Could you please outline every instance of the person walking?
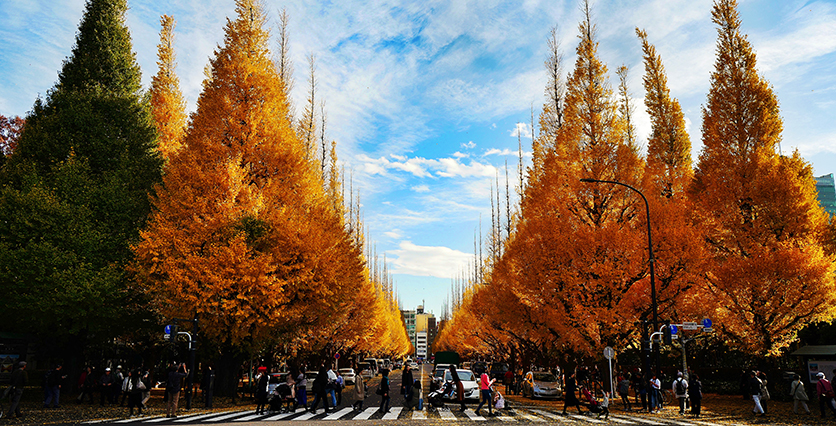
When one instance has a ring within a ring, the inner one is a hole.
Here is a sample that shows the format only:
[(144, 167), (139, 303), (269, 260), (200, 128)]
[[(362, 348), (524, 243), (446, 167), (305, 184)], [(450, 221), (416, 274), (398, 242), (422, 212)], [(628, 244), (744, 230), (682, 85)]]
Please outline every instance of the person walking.
[(133, 379), (132, 375), (132, 371), (128, 370), (126, 376), (123, 380), (121, 386), (121, 400), (119, 404), (120, 407), (124, 406), (125, 402), (128, 398), (133, 385), (132, 380)]
[(481, 400), (475, 412), (478, 416), (480, 410), (485, 403), (487, 403), (489, 411), (489, 416), (493, 416), (492, 408), (493, 404), (492, 402), (491, 387), (494, 383), (496, 379), (490, 379), (490, 378), (487, 372), (483, 372), (480, 377), (480, 388)]
[(655, 373), (653, 373), (649, 382), (650, 387), (649, 388), (651, 405), (650, 409), (650, 413), (659, 413), (661, 406), (661, 382)]
[(215, 374), (213, 369), (211, 365), (207, 365), (202, 378), (201, 385), (201, 389), (204, 397), (205, 403), (205, 408), (212, 408), (213, 404), (213, 394)]
[(93, 394), (95, 387), (95, 378), (92, 367), (87, 366), (79, 378), (78, 384), (80, 391), (79, 395), (77, 398), (77, 403), (80, 404), (84, 401), (85, 397), (89, 400), (92, 405), (93, 401)]
[(112, 390), (115, 380), (110, 368), (106, 367), (103, 375), (99, 378), (100, 392), (100, 406), (105, 406), (106, 402), (109, 403), (111, 398)]
[(825, 407), (829, 408), (836, 417), (836, 408), (834, 408), (834, 390), (831, 382), (827, 380), (823, 372), (819, 372), (817, 375), (818, 381), (816, 387), (817, 396), (818, 396), (822, 419), (826, 417), (826, 412)]
[(125, 388), (128, 396), (127, 403), (129, 410), (129, 417), (134, 416), (134, 408), (137, 408), (137, 417), (142, 415), (143, 402), (142, 404), (143, 391), (146, 390), (147, 386), (143, 381), (141, 371), (139, 368), (128, 374), (129, 385)]
[(182, 386), (182, 379), (186, 377), (188, 373), (185, 363), (181, 363), (179, 368), (172, 366), (169, 370), (166, 383), (166, 392), (168, 397), (167, 406), (167, 418), (176, 418), (180, 393)]
[(679, 404), (679, 415), (685, 415), (685, 408), (687, 397), (688, 382), (683, 378), (682, 372), (677, 373), (677, 378), (672, 385), (672, 390), (678, 400)]
[(413, 410), (413, 405), (412, 401), (414, 394), (413, 386), (414, 380), (410, 365), (406, 365), (403, 370), (402, 377), (401, 389), (401, 393), (404, 397), (405, 405), (408, 410)]
[(301, 366), (298, 373), (296, 380), (296, 388), (297, 406), (303, 407), (306, 411), (308, 410), (307, 397), (307, 379), (305, 373), (305, 367)]
[(768, 414), (768, 403), (770, 396), (767, 385), (768, 384), (766, 372), (760, 371), (757, 374), (758, 378), (760, 381), (760, 402), (764, 415)]
[(512, 390), (511, 388), (513, 384), (514, 379), (514, 375), (513, 370), (509, 368), (505, 373), (503, 379), (503, 383), (505, 387), (506, 394), (510, 395), (512, 394)]
[(147, 369), (141, 374), (141, 379), (145, 387), (141, 394), (141, 402), (144, 408), (147, 404), (148, 400), (150, 399), (151, 385), (150, 373)]
[(355, 401), (352, 405), (353, 409), (358, 411), (363, 409), (363, 405), (366, 395), (366, 390), (363, 375), (364, 370), (360, 370), (355, 377)]
[(579, 400), (577, 397), (577, 389), (576, 374), (572, 373), (566, 380), (565, 387), (564, 404), (563, 415), (567, 415), (567, 408), (573, 406), (577, 408), (579, 414), (582, 414), (581, 405)]
[(44, 408), (49, 408), (51, 402), (54, 408), (59, 408), (59, 401), (62, 385), (67, 376), (63, 371), (61, 364), (57, 364), (47, 378), (47, 395), (44, 402)]
[(381, 376), (382, 374), (381, 381), (379, 387), (379, 392), (382, 397), (379, 410), (380, 413), (389, 413), (390, 395), (390, 390), (389, 369), (381, 369)]
[(804, 410), (807, 414), (811, 414), (807, 402), (809, 399), (800, 375), (795, 374), (793, 378), (794, 379), (790, 386), (792, 396), (794, 401), (793, 410), (794, 414), (798, 414), (798, 406), (801, 405)]
[(631, 382), (629, 376), (625, 374), (619, 378), (618, 387), (618, 393), (622, 400), (624, 410), (628, 412), (632, 411), (631, 406), (629, 399), (629, 393)]
[(688, 388), (688, 392), (689, 398), (691, 402), (691, 414), (695, 417), (699, 417), (701, 411), (702, 385), (697, 374), (693, 373), (691, 376), (691, 380), (690, 384)]
[(266, 409), (268, 393), (269, 376), (267, 367), (262, 366), (258, 368), (257, 376), (255, 378), (256, 384), (255, 397), (257, 404), (255, 414), (264, 414)]
[[(120, 402), (120, 396), (123, 390), (123, 386), (125, 386), (125, 378), (122, 369), (122, 365), (117, 365), (116, 370), (113, 375), (114, 376), (114, 380), (113, 384), (110, 389), (111, 393), (109, 397), (110, 399), (110, 403), (115, 405)], [(124, 404), (121, 403), (118, 405), (122, 406)]]
[(636, 403), (641, 403), (642, 411), (648, 412), (647, 384), (647, 383), (641, 370), (639, 369), (633, 377), (634, 383), (634, 387), (636, 395)]
[(327, 372), (326, 371), (327, 377), (326, 392), (329, 399), (332, 407), (336, 408), (337, 404), (336, 394), (336, 390), (338, 386), (338, 380), (339, 376), (334, 370), (333, 364), (329, 364)]
[(600, 403), (600, 406), (601, 412), (598, 413), (597, 418), (600, 418), (602, 414), (603, 415), (605, 416), (605, 420), (608, 420), (609, 412), (609, 396), (610, 396), (609, 392), (604, 391), (606, 392), (603, 392), (603, 397)]
[(338, 371), (336, 374), (336, 384), (335, 388), (336, 398), (336, 403), (335, 407), (341, 406), (342, 402), (342, 391), (345, 386), (345, 381), (341, 374)]
[(329, 408), (328, 397), (326, 393), (326, 389), (328, 381), (326, 368), (323, 362), (312, 385), (312, 390), (314, 394), (314, 398), (309, 411), (313, 414), (315, 414), (320, 401), (322, 401), (326, 413), (329, 413)]
[(760, 402), (761, 382), (756, 375), (755, 371), (750, 371), (749, 376), (749, 392), (754, 403), (754, 413), (757, 417), (758, 414), (763, 415), (765, 414)]
[(8, 413), (6, 414), (6, 418), (11, 418), (13, 414), (18, 419), (22, 418), (23, 416), (20, 410), (20, 402), (24, 389), (28, 382), (28, 374), (26, 370), (27, 363), (21, 360), (18, 364), (18, 368), (12, 372), (10, 385), (11, 389), (10, 393), (11, 399), (11, 404)]
[(464, 401), (464, 390), (463, 385), (457, 372), (455, 365), (451, 364), (449, 368), (452, 380), (456, 390), (456, 395), (457, 401), (460, 405), (460, 411), (465, 411), (466, 407)]

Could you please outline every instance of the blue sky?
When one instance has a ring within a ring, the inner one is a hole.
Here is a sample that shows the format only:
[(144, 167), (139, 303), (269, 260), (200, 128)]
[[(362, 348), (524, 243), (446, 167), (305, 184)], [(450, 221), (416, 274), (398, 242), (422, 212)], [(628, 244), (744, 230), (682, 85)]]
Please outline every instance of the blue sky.
[[(530, 151), (530, 109), (533, 104), (537, 115), (544, 101), (546, 41), (550, 28), (557, 25), (568, 73), (573, 66), (580, 12), (577, 0), (455, 1), (290, 1), (264, 0), (275, 30), (280, 9), (286, 7), (290, 17), (291, 54), (295, 67), (294, 99), (299, 112), (307, 82), (307, 55), (317, 56), (318, 97), (325, 99), (328, 120), (327, 135), (338, 142), (340, 158), (354, 175), (371, 241), (382, 259), (385, 252), (405, 309), (426, 301), (427, 309), (439, 314), (453, 276), (459, 275), (473, 259), (474, 239), (481, 217), (483, 233), (490, 227), (490, 191), (497, 173), (503, 188), (506, 160), (513, 180), (517, 164), (517, 132), (521, 134), (525, 151)], [(771, 82), (779, 99), (784, 120), (783, 151), (798, 149), (820, 176), (836, 170), (836, 1), (744, 0), (739, 3), (744, 29), (757, 52), (759, 71)], [(711, 2), (707, 0), (594, 0), (593, 15), (598, 28), (599, 54), (610, 70), (615, 85), (614, 70), (623, 63), (630, 68), (631, 91), (636, 100), (638, 130), (643, 141), (650, 128), (643, 106), (641, 51), (633, 28), (643, 27), (663, 58), (672, 94), (681, 101), (692, 141), (695, 161), (700, 149), (700, 109), (705, 100), (714, 59), (715, 28), (710, 19)], [(0, 0), (0, 115), (25, 115), (37, 97), (53, 87), (62, 62), (71, 50), (85, 0)], [(207, 60), (222, 38), (226, 17), (234, 14), (233, 0), (129, 1), (128, 22), (146, 88), (155, 72), (160, 14), (171, 14), (177, 19), (176, 39), (181, 87), (193, 111)]]

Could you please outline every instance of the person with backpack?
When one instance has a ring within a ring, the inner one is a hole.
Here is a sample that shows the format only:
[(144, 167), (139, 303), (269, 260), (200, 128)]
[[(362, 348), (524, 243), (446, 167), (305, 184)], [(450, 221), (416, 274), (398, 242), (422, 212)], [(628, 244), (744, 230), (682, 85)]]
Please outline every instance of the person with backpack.
[(795, 374), (793, 378), (794, 379), (790, 386), (792, 396), (794, 401), (793, 410), (794, 414), (798, 414), (798, 409), (799, 403), (807, 414), (811, 414), (807, 402), (809, 399), (800, 375)]
[(688, 383), (683, 377), (682, 372), (678, 372), (678, 377), (674, 382), (672, 386), (672, 390), (676, 396), (679, 402), (679, 409), (680, 407), (679, 415), (685, 415), (685, 408), (687, 396)]
[(338, 380), (340, 376), (335, 372), (333, 364), (329, 364), (329, 367), (326, 373), (327, 375), (327, 379), (326, 392), (329, 399), (332, 407), (337, 407), (338, 402), (336, 396), (337, 388), (339, 387)]
[(831, 382), (827, 380), (823, 372), (819, 372), (817, 375), (818, 381), (816, 387), (822, 418), (826, 418), (826, 412), (825, 407), (829, 408), (836, 417), (836, 408), (834, 408), (834, 390)]

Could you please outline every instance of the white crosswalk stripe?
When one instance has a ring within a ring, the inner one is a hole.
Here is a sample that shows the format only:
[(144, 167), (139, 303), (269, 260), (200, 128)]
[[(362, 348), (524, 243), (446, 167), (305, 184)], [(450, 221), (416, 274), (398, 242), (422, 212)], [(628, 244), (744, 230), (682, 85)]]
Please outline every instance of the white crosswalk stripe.
[(351, 412), (354, 411), (352, 407), (347, 407), (335, 413), (330, 414), (322, 419), (323, 420), (337, 420)]
[(247, 412), (243, 411), (239, 411), (237, 412), (233, 412), (229, 414), (223, 415), (219, 417), (212, 417), (204, 420), (202, 421), (211, 422), (217, 422), (230, 419), (236, 417), (237, 417)]
[(415, 420), (426, 420), (427, 418), (427, 414), (426, 410), (421, 410), (419, 411), (417, 410), (413, 412), (412, 419)]
[(274, 421), (284, 419), (284, 418), (292, 416), (296, 414), (296, 412), (286, 412), (269, 417), (261, 419), (261, 421)]
[(550, 419), (555, 420), (562, 422), (568, 422), (569, 420), (562, 416), (557, 414), (542, 410), (537, 409), (533, 409), (529, 411), (539, 414)]
[(708, 426), (722, 426), (718, 424), (706, 421), (698, 420), (693, 420), (693, 422), (699, 425)]
[(136, 417), (134, 418), (123, 419), (121, 420), (113, 422), (115, 423), (119, 423), (119, 424), (123, 423), (127, 423), (143, 421), (151, 420), (154, 418), (150, 417)]
[(470, 419), (476, 421), (486, 421), (486, 418), (482, 416), (478, 415), (471, 409), (464, 410), (464, 414)]
[(178, 417), (174, 422), (188, 422), (196, 420), (202, 420), (211, 417), (222, 415), (225, 413), (221, 412), (215, 412), (213, 413), (209, 413), (193, 416), (182, 417)]
[(605, 423), (603, 421), (589, 417), (587, 417), (582, 415), (578, 415), (568, 414), (568, 418), (569, 417), (573, 419), (584, 421), (592, 423)]
[(665, 423), (661, 423), (657, 421), (653, 420), (645, 419), (640, 417), (626, 416), (622, 416), (618, 415), (620, 416), (611, 416), (614, 417), (620, 418), (624, 419), (639, 423), (657, 426), (661, 425), (665, 425)]
[(382, 418), (382, 420), (397, 420), (400, 413), (403, 409), (403, 407), (392, 407), (389, 412), (385, 414)]
[(262, 417), (266, 417), (266, 415), (264, 414), (253, 414), (239, 418), (234, 419), (235, 422), (251, 421)]
[(309, 412), (304, 412), (301, 416), (290, 419), (293, 421), (301, 421), (308, 420), (314, 417), (316, 414)]
[[(611, 416), (606, 419), (612, 422), (623, 424), (630, 424), (634, 425), (638, 423), (635, 422), (630, 420), (619, 418), (615, 416)], [(688, 425), (691, 426), (693, 425)]]
[(438, 412), (439, 415), (442, 420), (457, 420), (456, 416), (449, 410), (445, 409), (439, 409)]
[(363, 412), (353, 418), (356, 420), (367, 420), (379, 409), (376, 407), (368, 407), (370, 408), (366, 408)]
[(518, 416), (531, 422), (545, 422), (545, 420), (539, 417), (534, 416), (526, 413), (518, 412)]
[(511, 417), (505, 413), (503, 413), (495, 417), (499, 420), (505, 422), (514, 422), (518, 421), (515, 419), (517, 418)]

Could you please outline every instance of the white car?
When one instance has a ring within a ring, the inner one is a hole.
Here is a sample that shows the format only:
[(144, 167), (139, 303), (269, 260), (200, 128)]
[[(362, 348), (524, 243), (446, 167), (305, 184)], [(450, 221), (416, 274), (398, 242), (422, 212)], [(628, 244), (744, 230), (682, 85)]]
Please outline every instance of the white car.
[[(479, 400), (480, 396), (478, 380), (476, 376), (469, 370), (457, 369), (457, 374), (463, 386), (464, 399)], [(449, 369), (444, 372), (444, 382), (452, 382), (452, 377)], [(452, 395), (445, 396), (446, 399), (453, 399)]]
[(318, 372), (313, 371), (309, 371), (305, 373), (305, 377), (307, 381), (306, 388), (307, 394), (309, 395), (313, 395), (313, 383), (317, 376), (318, 376)]
[(343, 368), (339, 369), (339, 371), (340, 376), (342, 376), (344, 381), (346, 385), (355, 383), (355, 372), (353, 368)]

